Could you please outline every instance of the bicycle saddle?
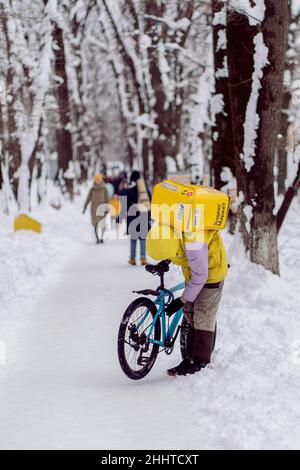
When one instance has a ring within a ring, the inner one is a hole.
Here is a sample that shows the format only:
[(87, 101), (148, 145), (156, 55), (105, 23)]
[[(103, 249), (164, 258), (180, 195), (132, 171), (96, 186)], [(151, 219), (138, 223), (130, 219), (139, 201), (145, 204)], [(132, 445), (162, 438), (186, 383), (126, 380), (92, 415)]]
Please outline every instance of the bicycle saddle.
[(171, 262), (168, 260), (164, 260), (159, 263), (155, 265), (153, 265), (149, 264), (145, 266), (146, 271), (151, 273), (154, 275), (161, 275), (169, 271), (170, 267), (169, 266)]

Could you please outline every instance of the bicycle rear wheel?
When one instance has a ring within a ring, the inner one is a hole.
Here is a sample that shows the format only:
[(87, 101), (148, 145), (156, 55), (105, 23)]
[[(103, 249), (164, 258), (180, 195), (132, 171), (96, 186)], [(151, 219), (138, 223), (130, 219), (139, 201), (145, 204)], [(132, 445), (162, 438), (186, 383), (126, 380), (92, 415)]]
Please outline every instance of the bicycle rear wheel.
[[(142, 297), (137, 299), (129, 305), (125, 312), (119, 328), (118, 341), (118, 356), (120, 365), (123, 371), (129, 379), (138, 380), (144, 378), (151, 370), (155, 362), (159, 349), (159, 345), (149, 342), (148, 335), (157, 311), (155, 304), (150, 299)], [(159, 317), (155, 323), (151, 339), (160, 340), (161, 332), (160, 320)]]
[[(187, 354), (188, 348), (188, 342), (189, 330), (192, 328), (190, 324), (184, 316), (183, 316), (180, 333), (180, 345), (181, 355), (184, 360), (188, 358), (188, 352)], [(216, 341), (217, 333), (217, 324), (216, 322), (215, 331), (213, 345), (212, 351), (214, 350)]]

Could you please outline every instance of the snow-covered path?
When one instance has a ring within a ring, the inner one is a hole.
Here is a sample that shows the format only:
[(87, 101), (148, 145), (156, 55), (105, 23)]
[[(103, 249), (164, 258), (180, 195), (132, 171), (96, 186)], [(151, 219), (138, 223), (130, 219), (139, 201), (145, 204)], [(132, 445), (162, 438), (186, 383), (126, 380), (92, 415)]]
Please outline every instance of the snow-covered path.
[[(196, 376), (171, 380), (164, 373), (166, 368), (176, 364), (180, 357), (178, 349), (170, 358), (161, 353), (151, 375), (139, 382), (132, 382), (123, 375), (118, 364), (116, 349), (118, 326), (124, 309), (134, 299), (131, 289), (155, 286), (156, 281), (140, 267), (126, 266), (128, 246), (128, 240), (110, 240), (103, 246), (96, 246), (79, 235), (75, 242), (67, 232), (66, 240), (70, 240), (71, 256), (63, 268), (58, 267), (56, 277), (43, 291), (36, 302), (25, 296), (27, 309), (18, 294), (13, 312), (3, 324), (0, 337), (6, 341), (7, 365), (0, 364), (0, 449), (15, 449), (96, 449), (206, 449), (255, 449), (298, 448), (300, 439), (300, 412), (299, 408), (300, 366), (299, 276), (295, 252), (287, 253), (282, 262), (284, 277), (280, 279), (247, 261), (238, 246), (231, 245), (233, 239), (226, 237), (232, 267), (225, 289), (219, 320), (219, 332), (213, 364)], [(27, 238), (29, 243), (45, 244), (47, 240), (29, 238), (26, 234), (8, 242), (22, 246)], [(169, 284), (173, 284), (179, 275), (176, 269), (167, 278)], [(282, 246), (290, 237), (288, 230), (281, 241)], [(59, 230), (55, 217), (55, 234)], [(57, 259), (61, 252), (53, 252)], [(67, 241), (62, 245), (67, 252)], [(72, 224), (70, 234), (75, 233)]]
[(169, 447), (183, 447), (182, 435), (192, 447), (198, 443), (189, 436), (187, 423), (182, 412), (178, 415), (176, 411), (183, 398), (177, 388), (162, 374), (163, 360), (149, 378), (140, 383), (134, 383), (123, 377), (118, 365), (116, 353), (116, 337), (122, 309), (134, 298), (127, 286), (146, 285), (147, 278), (141, 279), (142, 268), (127, 267), (122, 260), (127, 249), (126, 241), (111, 241), (105, 246), (85, 245), (80, 253), (65, 269), (59, 282), (44, 295), (26, 320), (26, 325), (16, 349), (9, 348), (9, 360), (11, 367), (1, 376), (0, 395), (1, 434), (0, 439), (1, 448), (80, 448), (159, 447), (163, 445)]

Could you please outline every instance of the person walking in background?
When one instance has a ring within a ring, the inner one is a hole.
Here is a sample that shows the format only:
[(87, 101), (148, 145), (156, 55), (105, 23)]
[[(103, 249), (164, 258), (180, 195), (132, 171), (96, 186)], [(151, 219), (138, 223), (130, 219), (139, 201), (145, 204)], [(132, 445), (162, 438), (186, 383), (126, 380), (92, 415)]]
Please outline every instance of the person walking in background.
[(103, 178), (108, 195), (110, 199), (112, 199), (115, 193), (115, 189), (113, 184), (109, 178), (105, 177), (106, 178)]
[(130, 186), (127, 192), (127, 232), (130, 237), (130, 255), (129, 264), (136, 265), (136, 257), (137, 241), (140, 240), (140, 249), (141, 265), (147, 265), (146, 250), (146, 240), (150, 225), (150, 202), (151, 196), (144, 180), (141, 176), (140, 172), (136, 170), (132, 172), (130, 179)]
[(119, 193), (118, 191), (121, 208), (120, 206), (120, 213), (117, 219), (117, 224), (121, 224), (123, 220), (125, 220), (127, 216), (127, 199), (129, 188), (129, 183), (125, 178), (121, 183), (119, 187)]
[[(84, 214), (89, 204), (90, 204), (91, 218), (92, 224), (95, 230), (96, 240), (98, 244), (104, 242), (104, 237), (106, 216), (108, 213), (108, 208), (101, 207), (102, 209), (99, 207), (110, 203), (110, 198), (107, 190), (105, 186), (103, 175), (99, 173), (95, 175), (94, 185), (89, 192), (84, 206), (83, 212)], [(99, 239), (98, 230), (100, 230), (101, 236)]]

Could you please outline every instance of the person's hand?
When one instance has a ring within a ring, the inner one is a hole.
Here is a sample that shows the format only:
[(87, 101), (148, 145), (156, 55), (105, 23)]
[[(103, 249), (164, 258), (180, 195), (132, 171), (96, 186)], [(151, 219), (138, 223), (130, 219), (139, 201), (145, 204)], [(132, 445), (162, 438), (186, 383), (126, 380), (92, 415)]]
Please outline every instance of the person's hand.
[(184, 303), (181, 299), (180, 297), (175, 299), (172, 302), (165, 307), (165, 310), (168, 316), (171, 316), (183, 307)]

